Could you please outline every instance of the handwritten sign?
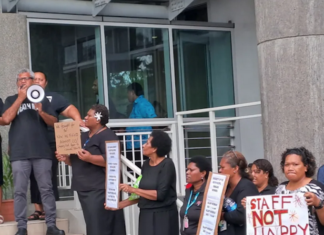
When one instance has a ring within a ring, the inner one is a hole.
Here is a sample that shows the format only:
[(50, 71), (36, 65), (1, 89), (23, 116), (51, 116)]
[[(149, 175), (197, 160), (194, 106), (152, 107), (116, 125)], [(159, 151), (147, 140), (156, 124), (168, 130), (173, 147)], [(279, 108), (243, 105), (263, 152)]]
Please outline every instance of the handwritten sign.
[(120, 145), (119, 141), (106, 141), (106, 206), (109, 207), (118, 209), (119, 198), (119, 194), (120, 174)]
[(78, 151), (82, 149), (81, 145), (80, 130), (78, 122), (74, 121), (70, 121), (72, 122), (59, 122), (54, 124), (55, 133), (56, 147), (57, 151), (61, 154), (74, 154)]
[(303, 194), (278, 195), (256, 196), (251, 197), (247, 197), (246, 206), (247, 234), (256, 235), (263, 235), (267, 234), (276, 235), (288, 235), (292, 234), (299, 235), (309, 235), (309, 229), (308, 208)]
[(202, 208), (198, 228), (197, 235), (214, 235), (218, 234), (218, 225), (223, 205), (225, 191), (227, 187), (228, 181), (228, 176), (215, 173), (210, 173), (206, 186), (206, 192), (204, 196)]

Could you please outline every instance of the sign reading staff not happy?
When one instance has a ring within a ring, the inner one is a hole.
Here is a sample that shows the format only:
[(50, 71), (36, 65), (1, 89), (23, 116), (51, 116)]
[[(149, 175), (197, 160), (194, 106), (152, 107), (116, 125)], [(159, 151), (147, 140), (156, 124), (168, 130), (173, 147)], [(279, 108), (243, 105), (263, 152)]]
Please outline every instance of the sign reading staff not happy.
[(309, 235), (309, 229), (308, 208), (303, 194), (299, 193), (300, 194), (292, 194), (259, 196), (247, 197), (246, 206), (246, 213), (247, 235)]

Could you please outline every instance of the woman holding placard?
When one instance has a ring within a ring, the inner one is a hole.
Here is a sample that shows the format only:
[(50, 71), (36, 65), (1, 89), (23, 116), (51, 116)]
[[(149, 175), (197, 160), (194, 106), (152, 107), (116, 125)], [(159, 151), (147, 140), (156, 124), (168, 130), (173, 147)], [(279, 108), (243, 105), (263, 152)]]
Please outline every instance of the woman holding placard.
[(309, 219), (309, 230), (311, 235), (315, 235), (324, 234), (323, 228), (324, 222), (324, 198), (323, 185), (319, 182), (312, 179), (315, 173), (316, 165), (315, 158), (312, 153), (302, 146), (301, 148), (297, 148), (287, 149), (282, 155), (281, 163), (281, 167), (288, 181), (284, 182), (278, 186), (276, 190), (276, 194), (281, 194), (304, 193), (305, 199), (307, 203), (309, 212), (308, 211)]
[[(276, 188), (278, 185), (278, 180), (274, 175), (273, 168), (271, 164), (268, 160), (264, 159), (258, 159), (252, 163), (251, 170), (252, 181), (255, 185), (259, 191), (259, 195), (270, 195), (275, 194)], [(241, 203), (245, 208), (246, 204), (246, 198), (242, 199)]]
[(73, 174), (72, 179), (72, 190), (77, 191), (79, 200), (80, 201), (86, 225), (87, 235), (126, 235), (124, 216), (123, 211), (108, 211), (103, 208), (103, 205), (105, 201), (105, 178), (106, 156), (105, 141), (118, 141), (118, 138), (113, 131), (106, 127), (109, 119), (109, 113), (107, 108), (103, 105), (93, 105), (85, 118), (85, 125), (89, 128), (89, 132), (83, 132), (81, 135), (81, 142), (83, 149), (77, 152), (79, 153), (68, 156), (62, 155), (56, 152), (56, 156), (59, 161), (63, 161), (72, 167)]
[[(172, 141), (168, 134), (159, 130), (154, 130), (147, 141), (143, 146), (143, 155), (144, 155), (150, 158), (144, 162), (142, 168), (142, 177), (137, 189), (126, 184), (121, 184), (120, 189), (127, 193), (134, 193), (141, 198), (134, 200), (127, 199), (119, 202), (119, 210), (131, 205), (137, 204), (140, 209), (139, 222), (139, 235), (179, 235), (179, 220), (176, 202), (177, 198), (176, 187), (176, 171), (173, 161), (165, 156), (170, 153)], [(115, 209), (106, 207), (107, 210), (113, 210)]]
[(198, 227), (202, 206), (206, 184), (209, 174), (212, 170), (210, 162), (205, 157), (201, 156), (197, 156), (190, 159), (187, 167), (186, 174), (186, 180), (188, 184), (192, 184), (190, 188), (186, 189), (186, 192), (183, 204), (180, 211), (181, 235), (196, 235)]
[(221, 220), (219, 224), (219, 234), (224, 235), (226, 234), (231, 235), (246, 235), (246, 223), (245, 208), (242, 206), (241, 201), (244, 197), (258, 195), (259, 193), (257, 189), (253, 183), (249, 180), (249, 176), (247, 167), (247, 163), (245, 158), (240, 152), (231, 150), (225, 153), (221, 159), (219, 173), (229, 175), (228, 187), (225, 193), (225, 198), (223, 207), (224, 211), (221, 216)]

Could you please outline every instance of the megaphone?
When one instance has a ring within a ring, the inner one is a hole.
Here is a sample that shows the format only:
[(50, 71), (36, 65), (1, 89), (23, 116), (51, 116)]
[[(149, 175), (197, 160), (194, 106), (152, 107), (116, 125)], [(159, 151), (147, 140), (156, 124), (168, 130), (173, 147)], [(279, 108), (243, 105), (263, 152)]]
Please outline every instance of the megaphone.
[(39, 103), (43, 100), (45, 96), (45, 92), (43, 88), (41, 86), (37, 85), (31, 85), (27, 90), (27, 97), (30, 102), (35, 103)]

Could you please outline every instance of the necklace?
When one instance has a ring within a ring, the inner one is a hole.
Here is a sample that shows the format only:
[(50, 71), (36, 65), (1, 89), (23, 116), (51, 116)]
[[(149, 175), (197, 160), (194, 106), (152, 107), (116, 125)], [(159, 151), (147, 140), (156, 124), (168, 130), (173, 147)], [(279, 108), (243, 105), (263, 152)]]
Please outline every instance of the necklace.
[(98, 129), (93, 135), (86, 140), (83, 146), (83, 150), (86, 146), (86, 145), (94, 135), (98, 134), (101, 130), (105, 128), (106, 127), (101, 127), (103, 128)]

